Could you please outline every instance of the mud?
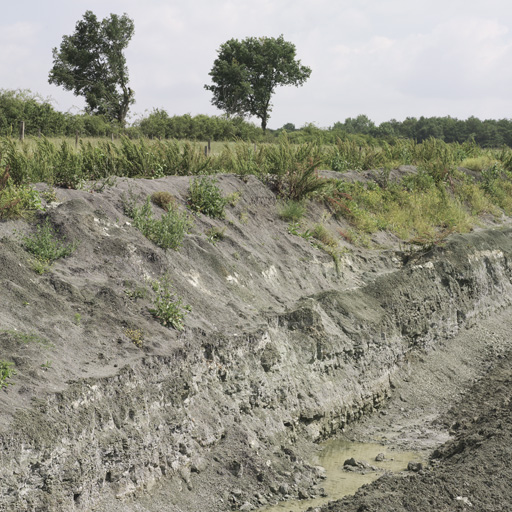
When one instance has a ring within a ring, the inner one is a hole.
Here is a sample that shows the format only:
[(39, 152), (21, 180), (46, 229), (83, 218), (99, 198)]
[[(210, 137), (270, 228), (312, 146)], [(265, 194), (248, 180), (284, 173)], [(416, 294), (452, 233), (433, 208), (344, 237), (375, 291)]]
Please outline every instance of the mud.
[[(17, 372), (10, 386), (0, 392), (0, 510), (202, 511), (252, 510), (287, 499), (312, 498), (323, 494), (324, 471), (313, 463), (319, 442), (342, 435), (351, 440), (372, 441), (436, 454), (431, 466), (409, 478), (384, 477), (360, 491), (358, 507), (388, 506), (379, 496), (379, 485), (390, 485), (386, 493), (400, 500), (397, 489), (423, 500), (422, 481), (440, 483), (432, 498), (440, 507), (469, 506), (463, 497), (478, 505), (478, 498), (461, 492), (443, 505), (444, 488), (455, 494), (455, 484), (444, 485), (442, 478), (456, 479), (455, 463), (471, 473), (462, 457), (487, 443), (477, 426), (499, 412), (494, 401), (485, 417), (472, 421), (471, 396), (485, 411), (478, 391), (508, 357), (510, 325), (507, 319), (512, 297), (512, 232), (506, 225), (451, 237), (446, 244), (427, 253), (403, 252), (398, 240), (380, 232), (371, 250), (345, 246), (338, 270), (329, 255), (288, 230), (288, 225), (279, 219), (275, 194), (254, 177), (227, 176), (218, 179), (224, 193), (241, 195), (222, 221), (198, 216), (180, 251), (163, 251), (138, 232), (123, 213), (122, 196), (130, 190), (142, 199), (154, 191), (169, 190), (184, 210), (189, 177), (172, 177), (159, 180), (123, 180), (102, 192), (57, 190), (59, 203), (48, 205), (45, 213), (62, 237), (80, 242), (75, 254), (56, 262), (47, 274), (35, 274), (20, 237), (33, 231), (33, 223), (22, 221), (0, 223), (0, 359), (14, 361)], [(149, 312), (156, 295), (150, 283), (167, 275), (183, 302), (192, 306), (183, 333), (161, 326)], [(505, 485), (483, 478), (480, 488), (505, 501)], [(325, 211), (313, 203), (308, 209), (308, 222), (320, 222)], [(225, 230), (225, 237), (213, 245), (207, 236), (212, 226)], [(324, 216), (325, 225), (334, 232), (345, 226)], [(129, 332), (143, 332), (142, 348), (136, 345)], [(496, 468), (507, 476), (506, 460)], [(496, 456), (508, 454), (493, 444)], [(406, 482), (418, 489), (406, 492)], [(477, 465), (475, 474), (488, 470)]]

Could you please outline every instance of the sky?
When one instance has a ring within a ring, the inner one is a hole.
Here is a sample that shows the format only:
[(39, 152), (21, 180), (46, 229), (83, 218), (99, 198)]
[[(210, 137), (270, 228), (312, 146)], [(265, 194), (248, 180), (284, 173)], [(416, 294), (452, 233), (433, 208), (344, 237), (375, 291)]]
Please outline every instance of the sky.
[(0, 89), (28, 89), (51, 101), (57, 110), (77, 113), (85, 106), (82, 99), (55, 85), (48, 84), (48, 74), (52, 66), (52, 48), (60, 46), (63, 36), (73, 34), (76, 22), (90, 9), (101, 19), (112, 13), (126, 14), (135, 21), (135, 33), (126, 51), (131, 87), (136, 93), (129, 120), (133, 122), (157, 108), (164, 109), (171, 115), (196, 114), (222, 115), (222, 111), (211, 105), (211, 92), (204, 89), (220, 45), (233, 38), (282, 36), (296, 46), (297, 58), (312, 69), (311, 78), (301, 87), (278, 87), (273, 97), (269, 128), (277, 129), (290, 122), (298, 128), (310, 123), (322, 128), (364, 113), (377, 124), (393, 119), (402, 120), (408, 117), (449, 116), (464, 120), (473, 115), (481, 119), (512, 119), (512, 2), (508, 0), (146, 0), (26, 0), (19, 2), (3, 0), (0, 12)]

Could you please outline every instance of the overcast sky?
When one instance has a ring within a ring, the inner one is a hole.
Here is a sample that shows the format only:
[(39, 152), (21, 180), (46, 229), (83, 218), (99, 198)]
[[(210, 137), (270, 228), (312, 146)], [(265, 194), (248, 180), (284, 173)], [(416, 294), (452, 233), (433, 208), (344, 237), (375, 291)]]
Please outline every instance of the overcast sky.
[(164, 108), (170, 115), (195, 114), (222, 115), (211, 103), (211, 93), (203, 89), (219, 46), (229, 39), (257, 36), (283, 37), (296, 45), (298, 59), (313, 70), (311, 77), (303, 87), (282, 87), (275, 92), (269, 128), (278, 128), (289, 122), (299, 127), (310, 122), (325, 128), (348, 117), (365, 114), (378, 124), (393, 118), (401, 120), (409, 116), (450, 116), (464, 119), (473, 115), (482, 119), (512, 118), (512, 2), (508, 0), (190, 0), (35, 0), (11, 1), (3, 0), (0, 15), (0, 89), (27, 89), (53, 99), (57, 110), (76, 112), (84, 106), (81, 99), (46, 81), (52, 65), (52, 48), (59, 46), (63, 35), (72, 35), (76, 22), (90, 9), (101, 19), (112, 13), (129, 15), (135, 22), (135, 34), (126, 52), (131, 86), (134, 90), (136, 102), (131, 111), (131, 121), (156, 108)]

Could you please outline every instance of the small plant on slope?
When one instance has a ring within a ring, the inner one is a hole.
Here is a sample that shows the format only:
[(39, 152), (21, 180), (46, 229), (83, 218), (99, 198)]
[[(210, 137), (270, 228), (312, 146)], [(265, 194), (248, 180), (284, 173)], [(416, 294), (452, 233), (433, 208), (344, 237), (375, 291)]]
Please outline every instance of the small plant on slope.
[(192, 310), (190, 306), (184, 304), (182, 298), (177, 296), (172, 290), (172, 288), (167, 278), (165, 278), (161, 281), (153, 281), (153, 288), (157, 295), (154, 304), (154, 308), (149, 309), (150, 313), (163, 325), (179, 330), (183, 330), (184, 326), (184, 319), (187, 313)]
[(51, 265), (55, 260), (71, 255), (77, 247), (76, 243), (67, 244), (57, 238), (57, 233), (48, 218), (42, 224), (37, 227), (36, 233), (31, 236), (25, 236), (22, 240), (26, 250), (35, 256), (34, 269), (39, 273), (44, 273)]
[(189, 188), (188, 203), (191, 209), (198, 213), (202, 213), (213, 218), (224, 218), (225, 214), (224, 209), (229, 200), (222, 196), (222, 191), (217, 187), (215, 179), (204, 176), (194, 179)]
[(13, 385), (13, 383), (7, 381), (12, 377), (17, 374), (13, 367), (15, 363), (5, 361), (0, 359), (0, 389), (7, 388), (9, 385)]

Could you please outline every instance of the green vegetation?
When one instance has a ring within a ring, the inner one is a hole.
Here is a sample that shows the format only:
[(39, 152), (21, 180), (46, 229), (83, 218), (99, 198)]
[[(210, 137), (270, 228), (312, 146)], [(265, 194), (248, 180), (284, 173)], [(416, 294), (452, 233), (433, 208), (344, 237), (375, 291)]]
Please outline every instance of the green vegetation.
[(168, 210), (176, 207), (176, 200), (173, 195), (168, 192), (164, 191), (160, 191), (152, 194), (151, 197), (151, 202), (156, 205), (165, 210), (166, 211), (170, 211)]
[(223, 240), (225, 237), (225, 228), (212, 227), (206, 232), (206, 236), (209, 242), (213, 244), (214, 245), (216, 245), (218, 241)]
[(217, 57), (209, 74), (212, 79), (213, 85), (205, 85), (205, 88), (213, 93), (212, 104), (224, 111), (229, 115), (237, 115), (243, 117), (247, 115), (255, 116), (260, 119), (263, 133), (265, 133), (272, 108), (271, 98), (278, 86), (292, 85), (297, 86), (301, 85), (310, 77), (311, 69), (303, 65), (295, 59), (296, 52), (295, 45), (287, 41), (281, 36), (277, 38), (263, 37), (259, 38), (249, 37), (241, 41), (232, 39), (221, 45)]
[(170, 249), (176, 250), (182, 245), (185, 234), (189, 232), (192, 227), (193, 223), (188, 214), (180, 211), (175, 203), (171, 202), (168, 203), (168, 210), (158, 219), (154, 218), (151, 203), (151, 196), (147, 197), (145, 203), (141, 206), (137, 206), (135, 197), (131, 193), (130, 196), (123, 198), (123, 207), (125, 212), (133, 221), (133, 225), (149, 239), (165, 250)]
[(8, 379), (12, 378), (16, 373), (14, 368), (14, 363), (2, 360), (0, 360), (0, 389), (6, 388), (10, 385), (15, 385), (11, 381), (10, 383)]
[(53, 48), (53, 66), (49, 75), (49, 82), (61, 86), (79, 96), (83, 96), (87, 105), (87, 112), (103, 115), (110, 120), (114, 120), (123, 126), (130, 106), (134, 101), (134, 92), (128, 85), (128, 70), (123, 52), (126, 48), (134, 32), (134, 22), (125, 14), (121, 16), (111, 14), (100, 22), (92, 11), (86, 11), (82, 20), (77, 22), (74, 33), (70, 36), (64, 36), (59, 49)]
[(187, 312), (191, 311), (191, 307), (184, 304), (182, 298), (178, 296), (174, 293), (167, 277), (160, 281), (153, 281), (153, 289), (157, 295), (154, 304), (154, 308), (149, 309), (150, 313), (163, 325), (179, 330), (184, 330), (184, 320)]
[(229, 200), (223, 197), (222, 192), (216, 184), (218, 182), (213, 178), (202, 176), (194, 179), (190, 184), (188, 198), (188, 206), (194, 211), (215, 218), (224, 218), (225, 214), (225, 207)]
[(10, 177), (8, 168), (0, 178), (0, 220), (24, 217), (37, 210), (41, 209), (41, 202), (38, 193), (30, 187), (25, 185), (14, 185)]
[(38, 273), (45, 273), (55, 260), (66, 257), (70, 255), (77, 249), (77, 243), (66, 243), (60, 240), (56, 232), (49, 219), (47, 217), (43, 223), (36, 227), (36, 232), (32, 235), (26, 236), (22, 238), (22, 242), (26, 250), (35, 256), (35, 260), (32, 262), (34, 270)]
[(306, 212), (306, 206), (303, 201), (285, 200), (279, 206), (279, 217), (286, 222), (297, 223), (303, 218)]
[(128, 328), (124, 330), (124, 332), (125, 336), (134, 344), (139, 348), (142, 348), (144, 344), (144, 332), (142, 329), (134, 328)]

